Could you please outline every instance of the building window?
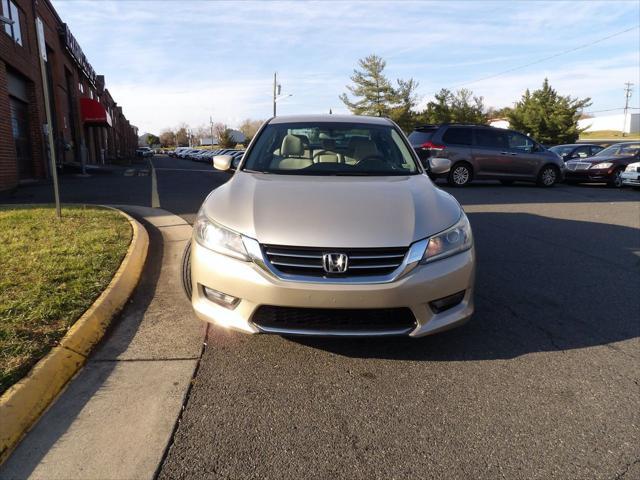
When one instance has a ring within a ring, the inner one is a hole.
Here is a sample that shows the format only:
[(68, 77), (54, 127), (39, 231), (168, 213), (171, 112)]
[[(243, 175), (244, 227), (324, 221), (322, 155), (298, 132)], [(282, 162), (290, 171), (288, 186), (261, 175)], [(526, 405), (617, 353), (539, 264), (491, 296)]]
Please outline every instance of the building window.
[(80, 82), (79, 81), (78, 87), (80, 92), (83, 93), (84, 93), (84, 88), (82, 83)]
[(12, 0), (0, 0), (1, 9), (1, 13), (3, 16), (13, 20), (13, 25), (5, 24), (4, 27), (5, 33), (12, 37), (16, 43), (22, 46), (23, 44), (21, 33), (20, 20), (20, 16), (18, 8)]

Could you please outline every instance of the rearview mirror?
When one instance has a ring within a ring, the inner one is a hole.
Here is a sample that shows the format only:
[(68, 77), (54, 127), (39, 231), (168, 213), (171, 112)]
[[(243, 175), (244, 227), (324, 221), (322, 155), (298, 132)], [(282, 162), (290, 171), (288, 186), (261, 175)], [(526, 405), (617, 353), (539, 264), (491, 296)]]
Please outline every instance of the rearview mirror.
[(215, 169), (223, 171), (226, 171), (230, 169), (233, 159), (233, 157), (229, 155), (218, 155), (213, 158), (213, 164)]
[(433, 157), (429, 158), (430, 173), (437, 174), (443, 174), (449, 172), (451, 166), (451, 162), (449, 159), (437, 157)]

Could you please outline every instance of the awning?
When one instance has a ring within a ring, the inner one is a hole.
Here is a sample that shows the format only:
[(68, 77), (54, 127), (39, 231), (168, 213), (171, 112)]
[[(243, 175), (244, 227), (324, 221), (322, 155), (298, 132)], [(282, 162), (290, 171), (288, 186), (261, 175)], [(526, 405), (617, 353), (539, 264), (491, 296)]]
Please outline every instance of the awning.
[(80, 98), (81, 116), (82, 120), (85, 124), (97, 126), (112, 126), (112, 121), (110, 116), (106, 109), (96, 100), (85, 97)]

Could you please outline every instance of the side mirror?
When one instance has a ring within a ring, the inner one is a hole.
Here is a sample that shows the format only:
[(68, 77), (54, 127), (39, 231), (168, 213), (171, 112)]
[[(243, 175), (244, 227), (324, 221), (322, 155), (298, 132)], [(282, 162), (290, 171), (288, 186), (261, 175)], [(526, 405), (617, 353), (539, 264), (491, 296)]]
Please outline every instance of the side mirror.
[(233, 157), (229, 155), (218, 155), (213, 158), (213, 164), (215, 169), (223, 171), (226, 171), (230, 169), (233, 159)]
[(430, 157), (429, 160), (430, 172), (434, 174), (443, 174), (449, 172), (452, 164), (450, 160), (445, 158), (434, 157)]

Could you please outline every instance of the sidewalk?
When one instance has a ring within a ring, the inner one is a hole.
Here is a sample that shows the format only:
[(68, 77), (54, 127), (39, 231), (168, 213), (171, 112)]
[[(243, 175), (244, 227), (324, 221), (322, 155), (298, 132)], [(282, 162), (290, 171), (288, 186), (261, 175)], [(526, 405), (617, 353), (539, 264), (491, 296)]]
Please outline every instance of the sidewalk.
[(191, 227), (182, 219), (164, 210), (130, 206), (118, 206), (145, 224), (150, 237), (149, 252), (142, 279), (128, 305), (83, 369), (41, 419), (0, 469), (0, 479), (104, 479), (108, 478), (133, 479), (152, 479), (161, 462), (171, 437), (200, 357), (205, 334), (205, 326), (196, 319), (182, 290), (179, 272), (181, 257), (186, 241), (191, 237)]

